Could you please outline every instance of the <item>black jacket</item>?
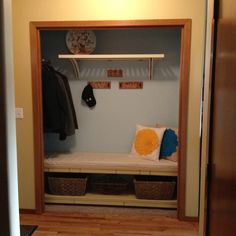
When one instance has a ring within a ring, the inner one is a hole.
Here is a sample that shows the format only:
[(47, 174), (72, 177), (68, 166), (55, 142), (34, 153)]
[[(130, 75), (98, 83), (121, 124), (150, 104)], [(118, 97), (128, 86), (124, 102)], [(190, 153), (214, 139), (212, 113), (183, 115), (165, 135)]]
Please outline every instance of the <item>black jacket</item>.
[[(42, 81), (43, 103), (43, 116), (44, 132), (48, 132), (59, 133), (59, 140), (65, 140), (67, 136), (73, 134), (72, 130), (68, 131), (68, 127), (74, 127), (74, 129), (78, 128), (75, 110), (74, 109), (72, 98), (68, 82), (65, 76), (54, 70), (53, 66), (46, 65), (42, 65)], [(71, 115), (73, 117), (71, 120)]]

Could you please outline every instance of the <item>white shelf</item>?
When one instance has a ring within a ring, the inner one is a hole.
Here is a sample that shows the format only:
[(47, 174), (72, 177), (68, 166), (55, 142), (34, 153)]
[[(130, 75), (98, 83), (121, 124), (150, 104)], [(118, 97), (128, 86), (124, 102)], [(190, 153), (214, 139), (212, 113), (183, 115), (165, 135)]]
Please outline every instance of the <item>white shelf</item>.
[(79, 60), (148, 60), (149, 64), (149, 79), (152, 79), (153, 75), (153, 61), (162, 59), (166, 56), (163, 54), (88, 54), (90, 55), (84, 54), (59, 54), (58, 57), (60, 59), (69, 59), (71, 62), (73, 66), (76, 78), (79, 79), (79, 66), (77, 62)]
[(60, 54), (59, 53), (58, 58), (63, 59), (81, 59), (85, 60), (85, 59), (89, 60), (98, 59), (98, 60), (105, 59), (103, 60), (120, 59), (122, 60), (127, 59), (132, 59), (136, 60), (145, 59), (162, 59), (164, 58), (164, 54), (91, 54), (87, 55), (83, 54), (75, 54), (77, 55), (71, 54)]
[(45, 202), (48, 203), (69, 204), (81, 204), (98, 205), (127, 206), (144, 207), (169, 208), (176, 209), (177, 207), (177, 200), (158, 200), (138, 199), (134, 196), (136, 195), (129, 194), (131, 195), (107, 195), (88, 193), (83, 196), (65, 196), (59, 195), (45, 194)]

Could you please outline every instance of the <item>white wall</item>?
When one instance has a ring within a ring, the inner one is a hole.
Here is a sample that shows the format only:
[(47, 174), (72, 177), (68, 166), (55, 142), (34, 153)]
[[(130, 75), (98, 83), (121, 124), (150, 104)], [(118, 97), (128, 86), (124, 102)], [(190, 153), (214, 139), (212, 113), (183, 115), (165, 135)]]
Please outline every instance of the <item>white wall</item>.
[[(65, 31), (45, 31), (41, 33), (42, 53), (43, 58), (50, 59), (57, 69), (67, 75), (69, 79), (78, 120), (79, 128), (75, 135), (69, 137), (64, 141), (58, 141), (58, 135), (49, 134), (45, 135), (45, 149), (48, 151), (61, 151), (108, 152), (118, 152), (129, 153), (131, 150), (132, 142), (137, 124), (155, 127), (156, 123), (168, 125), (174, 127), (178, 127), (179, 91), (179, 84), (180, 44), (180, 29), (174, 28), (167, 29), (154, 29), (110, 30), (94, 31), (97, 38), (97, 44), (95, 53), (165, 53), (165, 58), (154, 63), (153, 81), (150, 81), (148, 77), (148, 61), (108, 61), (78, 62), (81, 71), (81, 75), (79, 79), (75, 79), (72, 66), (68, 60), (57, 59), (58, 53), (69, 53), (65, 45)], [(83, 89), (86, 85), (88, 80), (109, 80), (106, 75), (106, 68), (122, 68), (124, 72), (124, 77), (119, 81), (140, 80), (144, 80), (144, 85), (143, 89), (129, 90), (120, 90), (118, 81), (113, 79), (111, 83), (111, 89), (97, 89), (93, 91), (98, 104), (91, 110), (81, 102), (81, 96)]]
[(14, 82), (13, 63), (13, 50), (12, 27), (12, 2), (7, 0), (3, 0), (3, 33), (4, 41), (3, 39), (4, 51), (4, 62), (5, 80), (5, 84), (6, 116), (6, 121), (7, 141), (6, 139), (7, 147), (7, 161), (8, 171), (7, 169), (8, 177), (8, 188), (9, 204), (10, 226), (10, 236), (16, 236), (20, 235), (19, 220), (19, 213), (18, 190), (17, 163), (16, 146), (16, 132), (15, 109)]

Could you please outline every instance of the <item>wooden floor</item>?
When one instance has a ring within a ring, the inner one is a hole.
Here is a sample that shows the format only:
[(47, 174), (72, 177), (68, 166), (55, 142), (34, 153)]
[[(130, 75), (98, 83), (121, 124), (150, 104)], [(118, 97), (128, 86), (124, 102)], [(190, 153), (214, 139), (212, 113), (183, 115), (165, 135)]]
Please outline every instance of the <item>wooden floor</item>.
[(41, 215), (27, 214), (21, 214), (21, 224), (34, 224), (38, 225), (38, 228), (32, 236), (50, 235), (67, 236), (65, 235), (92, 236), (152, 236), (156, 235), (161, 236), (198, 236), (198, 224), (190, 222), (181, 222), (176, 219), (176, 212), (174, 211), (152, 209), (132, 208), (110, 207), (104, 207), (78, 206), (72, 207), (59, 206), (59, 208), (54, 206), (48, 206), (47, 212)]

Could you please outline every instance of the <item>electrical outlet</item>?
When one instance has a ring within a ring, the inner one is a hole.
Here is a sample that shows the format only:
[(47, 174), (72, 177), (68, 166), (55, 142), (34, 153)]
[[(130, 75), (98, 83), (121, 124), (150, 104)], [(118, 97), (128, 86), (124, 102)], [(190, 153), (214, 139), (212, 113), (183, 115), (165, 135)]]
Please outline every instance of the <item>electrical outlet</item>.
[(15, 111), (16, 119), (23, 119), (24, 118), (23, 109), (24, 108), (15, 108)]

